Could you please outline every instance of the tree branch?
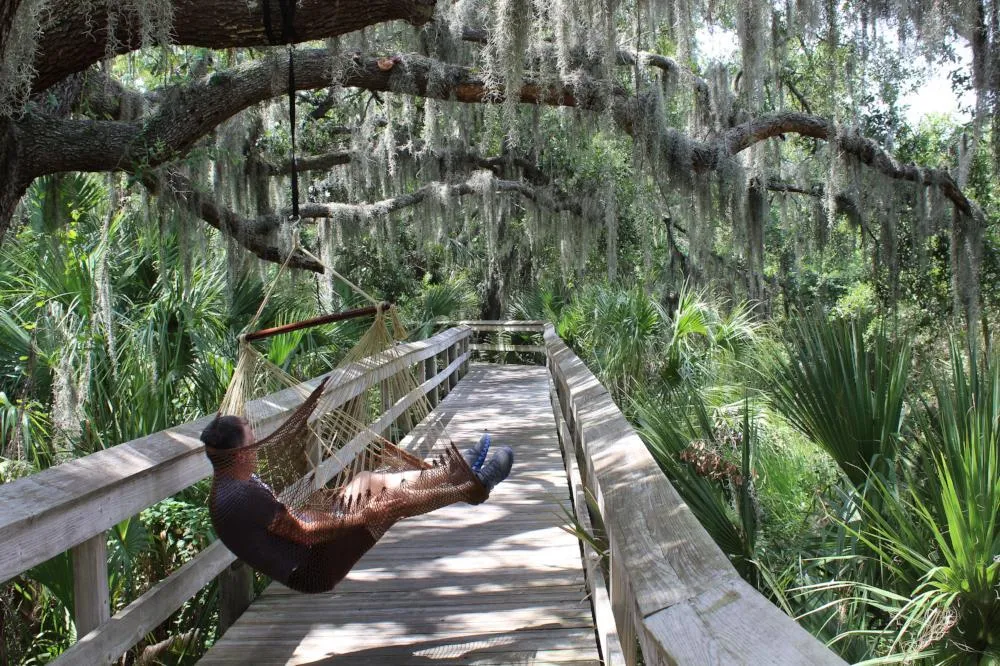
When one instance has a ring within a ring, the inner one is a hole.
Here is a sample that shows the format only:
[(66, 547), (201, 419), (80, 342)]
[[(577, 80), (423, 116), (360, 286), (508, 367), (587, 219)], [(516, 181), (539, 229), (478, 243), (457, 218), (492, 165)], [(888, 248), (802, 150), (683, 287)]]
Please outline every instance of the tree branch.
[[(242, 65), (162, 92), (160, 107), (140, 122), (81, 120), (60, 120), (29, 113), (15, 122), (25, 148), (23, 169), (32, 177), (64, 171), (132, 171), (146, 167), (154, 167), (182, 156), (200, 139), (221, 123), (251, 105), (282, 94), (283, 87), (274, 83), (288, 67), (287, 53), (276, 54), (270, 58)], [(391, 70), (382, 70), (376, 57), (355, 57), (340, 80), (343, 86), (471, 103), (482, 103), (494, 99), (483, 80), (467, 68), (443, 64), (417, 55), (398, 58)], [(329, 55), (325, 49), (309, 49), (295, 53), (296, 88), (301, 90), (331, 85)], [(599, 92), (583, 84), (550, 88), (528, 81), (519, 92), (519, 101), (528, 103), (573, 106), (580, 102), (578, 90), (595, 97)], [(65, 145), (80, 146), (79, 150), (61, 150)], [(586, 106), (595, 106), (596, 102), (590, 98)]]
[(491, 174), (481, 173), (473, 175), (465, 181), (457, 183), (431, 182), (412, 192), (375, 202), (354, 204), (336, 203), (310, 203), (300, 204), (299, 211), (302, 219), (349, 217), (356, 219), (365, 219), (383, 216), (419, 204), (431, 197), (436, 197), (440, 199), (460, 197), (476, 194), (483, 194), (489, 191), (517, 193), (539, 205), (555, 211), (566, 211), (582, 216), (582, 210), (579, 204), (559, 200), (550, 194), (534, 188), (520, 181), (494, 179)]
[[(524, 178), (531, 184), (537, 186), (550, 185), (551, 179), (532, 160), (522, 157), (509, 154), (489, 157), (482, 157), (470, 152), (440, 154), (442, 153), (424, 153), (421, 145), (399, 145), (396, 150), (397, 158), (433, 159), (468, 165), (491, 171), (499, 177), (505, 173), (507, 165), (519, 168)], [(297, 158), (296, 167), (299, 172), (320, 171), (348, 164), (358, 156), (355, 152), (342, 150)], [(279, 165), (268, 164), (267, 168), (271, 175), (287, 175), (291, 173), (291, 160), (286, 160)]]
[[(48, 7), (49, 21), (44, 25), (34, 65), (37, 72), (33, 85), (34, 92), (44, 90), (69, 74), (81, 71), (112, 54), (126, 53), (142, 46), (143, 24), (132, 3), (115, 3), (115, 26), (109, 50), (109, 0), (53, 0)], [(269, 41), (264, 26), (263, 3), (244, 0), (171, 0), (173, 16), (172, 26), (168, 36), (170, 43), (219, 49), (269, 46)], [(395, 20), (404, 20), (419, 26), (432, 18), (437, 0), (299, 0), (294, 25), (296, 41), (303, 42), (339, 36), (373, 25)], [(281, 26), (279, 2), (270, 4), (272, 26)]]
[[(275, 215), (254, 220), (241, 217), (233, 211), (217, 203), (214, 198), (198, 189), (187, 177), (172, 169), (165, 169), (163, 174), (144, 173), (141, 179), (142, 183), (153, 195), (166, 196), (183, 206), (225, 235), (234, 239), (243, 247), (262, 259), (276, 263), (284, 263), (288, 257), (288, 248), (281, 248), (275, 233), (281, 223)], [(320, 273), (324, 271), (323, 266), (301, 252), (296, 252), (289, 261), (290, 266)]]
[[(833, 142), (840, 151), (850, 154), (866, 165), (894, 179), (910, 181), (926, 186), (937, 187), (964, 215), (975, 216), (975, 206), (965, 195), (946, 171), (899, 163), (883, 148), (873, 140), (861, 136), (851, 129), (840, 127), (828, 119), (804, 113), (794, 112), (782, 112), (762, 116), (728, 130), (720, 139), (720, 145), (727, 156), (733, 156), (759, 142), (783, 134), (797, 134)], [(697, 165), (705, 169), (716, 168), (719, 158), (699, 151)]]
[[(287, 54), (280, 53), (161, 92), (159, 109), (137, 122), (59, 119), (29, 113), (5, 127), (3, 118), (0, 123), (0, 150), (0, 176), (9, 175), (5, 192), (0, 192), (0, 234), (6, 228), (16, 200), (35, 176), (64, 171), (143, 171), (184, 155), (201, 138), (222, 122), (251, 105), (280, 94), (282, 86), (273, 83), (288, 67)], [(610, 88), (582, 79), (571, 85), (544, 86), (528, 80), (517, 93), (520, 103), (571, 106), (601, 112), (610, 109), (620, 129), (647, 143), (646, 150), (660, 153), (666, 164), (678, 164), (677, 145), (688, 147), (683, 168), (701, 172), (721, 168), (729, 158), (757, 143), (781, 134), (793, 133), (835, 142), (838, 149), (890, 177), (936, 187), (965, 215), (975, 215), (976, 209), (946, 172), (897, 162), (878, 144), (817, 116), (792, 111), (766, 115), (731, 128), (713, 140), (698, 142), (668, 127), (665, 135), (649, 135), (649, 128), (659, 126), (659, 119), (651, 117), (657, 107), (617, 86)], [(504, 95), (491, 91), (481, 77), (470, 69), (414, 55), (392, 57), (392, 67), (383, 70), (385, 59), (356, 56), (345, 70), (340, 82), (343, 86), (470, 103), (495, 102)], [(313, 89), (330, 85), (329, 53), (323, 49), (306, 49), (295, 53), (297, 89)]]
[[(766, 183), (766, 189), (773, 192), (800, 194), (820, 199), (825, 197), (825, 187), (821, 184), (805, 187), (789, 183), (771, 180)], [(864, 219), (856, 201), (851, 197), (841, 192), (835, 195), (834, 200), (837, 212), (846, 215), (854, 226), (865, 229)]]

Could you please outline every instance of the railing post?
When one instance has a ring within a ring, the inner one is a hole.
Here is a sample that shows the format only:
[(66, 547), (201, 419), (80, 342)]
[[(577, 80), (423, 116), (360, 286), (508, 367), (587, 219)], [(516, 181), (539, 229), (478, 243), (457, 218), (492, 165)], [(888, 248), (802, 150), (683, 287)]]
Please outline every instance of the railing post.
[[(436, 363), (439, 371), (444, 370), (448, 364), (448, 350), (446, 349), (438, 353)], [(447, 396), (450, 388), (447, 378), (437, 386), (439, 400)]]
[[(394, 403), (390, 381), (391, 377), (379, 383), (379, 391), (381, 407), (381, 414), (387, 413)], [(393, 438), (393, 433), (395, 421), (389, 425), (385, 437), (391, 441), (395, 441)]]
[(241, 560), (236, 560), (219, 575), (219, 631), (220, 635), (233, 625), (236, 621), (248, 607), (253, 599), (253, 589), (254, 577), (253, 570)]
[(462, 365), (462, 371), (461, 376), (464, 377), (468, 372), (470, 365), (470, 355), (469, 355), (471, 335), (462, 339), (461, 353), (466, 355), (466, 358)]
[(103, 532), (72, 548), (71, 552), (73, 573), (74, 603), (74, 617), (78, 637), (82, 637), (99, 626), (110, 618), (110, 601), (108, 576), (107, 541), (107, 533)]
[(422, 384), (428, 379), (426, 370), (427, 368), (426, 361), (416, 363), (414, 370), (415, 378), (418, 385)]
[[(437, 355), (432, 355), (424, 361), (424, 372), (427, 379), (431, 379), (437, 375)], [(429, 403), (432, 408), (437, 406), (439, 399), (438, 387), (436, 386), (426, 394)]]
[[(458, 357), (458, 343), (457, 341), (447, 348), (447, 362), (450, 366)], [(447, 381), (449, 391), (455, 387), (458, 381), (458, 368), (457, 368), (449, 374)]]

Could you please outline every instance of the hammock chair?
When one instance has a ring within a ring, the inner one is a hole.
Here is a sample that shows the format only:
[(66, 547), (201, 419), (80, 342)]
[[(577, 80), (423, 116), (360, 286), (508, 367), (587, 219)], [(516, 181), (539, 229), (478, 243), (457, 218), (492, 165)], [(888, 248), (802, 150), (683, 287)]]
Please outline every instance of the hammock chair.
[[(491, 486), (508, 475), (513, 458), (509, 448), (503, 448), (486, 461), (489, 437), (461, 455), (447, 437), (428, 434), (419, 439), (426, 444), (410, 450), (393, 444), (378, 433), (390, 424), (369, 421), (416, 394), (420, 397), (397, 416), (406, 431), (424, 420), (431, 408), (410, 371), (398, 372), (367, 391), (355, 389), (370, 356), (390, 359), (397, 354), (396, 342), (407, 337), (394, 308), (381, 304), (298, 244), (299, 199), (296, 161), (294, 51), (294, 0), (280, 0), (281, 42), (288, 44), (288, 90), (291, 154), (292, 243), (279, 277), (297, 252), (305, 254), (374, 305), (375, 322), (337, 369), (313, 387), (285, 373), (254, 347), (254, 341), (272, 335), (273, 331), (241, 336), (238, 362), (217, 419), (201, 434), (214, 471), (209, 510), (217, 535), (232, 552), (253, 567), (293, 589), (304, 592), (329, 591), (397, 520), (457, 502), (481, 503), (488, 497)], [(277, 43), (268, 0), (263, 1), (264, 26), (270, 43)], [(335, 316), (284, 327), (285, 331), (337, 320)], [(270, 291), (252, 321), (256, 323), (269, 297)], [(428, 450), (437, 442), (448, 442), (437, 451)]]
[[(400, 372), (368, 389), (360, 391), (358, 380), (375, 357), (380, 363), (398, 356), (397, 341), (406, 337), (394, 307), (374, 306), (375, 322), (337, 368), (314, 384), (301, 382), (274, 365), (253, 344), (272, 332), (241, 336), (238, 362), (218, 417), (201, 435), (214, 471), (209, 510), (217, 535), (233, 553), (261, 572), (295, 590), (310, 593), (331, 590), (396, 521), (458, 502), (480, 503), (488, 497), (491, 486), (507, 475), (513, 459), (509, 449), (500, 449), (487, 464), (488, 435), (475, 447), (460, 454), (441, 427), (431, 420), (422, 424), (422, 437), (410, 439), (411, 451), (380, 436), (369, 421), (405, 398), (420, 395), (396, 420), (407, 430), (424, 421), (431, 408), (411, 371)], [(386, 424), (384, 417), (375, 421), (380, 431)]]

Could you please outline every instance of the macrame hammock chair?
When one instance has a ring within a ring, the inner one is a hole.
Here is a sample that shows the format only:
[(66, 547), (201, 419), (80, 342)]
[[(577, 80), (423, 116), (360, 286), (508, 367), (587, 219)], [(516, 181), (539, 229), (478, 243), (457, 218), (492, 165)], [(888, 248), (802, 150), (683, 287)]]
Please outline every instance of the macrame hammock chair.
[[(374, 362), (389, 364), (401, 354), (396, 344), (407, 337), (395, 308), (376, 300), (299, 245), (296, 229), (298, 218), (298, 189), (295, 150), (294, 0), (279, 0), (283, 42), (288, 44), (288, 90), (291, 144), (292, 243), (275, 283), (297, 253), (303, 253), (374, 305), (370, 307), (240, 336), (239, 358), (218, 416), (240, 416), (252, 433), (247, 444), (234, 448), (205, 448), (214, 470), (209, 510), (217, 535), (233, 553), (259, 571), (299, 592), (320, 592), (332, 589), (396, 521), (458, 502), (482, 503), (490, 492), (476, 475), (490, 445), (486, 435), (474, 460), (464, 458), (449, 439), (442, 422), (427, 418), (432, 408), (410, 370), (395, 372), (367, 390), (358, 389), (361, 378)], [(375, 315), (373, 324), (335, 370), (319, 380), (304, 382), (283, 371), (255, 347), (255, 342), (279, 334), (293, 335), (304, 328), (362, 315)], [(419, 436), (410, 436), (397, 446), (380, 434), (395, 423), (408, 431), (419, 424)], [(269, 3), (264, 0), (263, 11), (268, 40), (276, 44)], [(256, 324), (270, 296), (270, 290), (250, 325)]]
[[(440, 422), (426, 418), (432, 409), (411, 371), (398, 372), (368, 390), (359, 391), (357, 382), (375, 357), (380, 364), (398, 356), (396, 340), (405, 336), (394, 308), (377, 307), (373, 325), (334, 371), (315, 382), (301, 382), (270, 362), (254, 345), (252, 336), (241, 337), (239, 360), (219, 414), (243, 417), (253, 434), (251, 443), (235, 448), (205, 448), (214, 470), (209, 509), (217, 534), (232, 552), (255, 568), (298, 592), (327, 592), (346, 575), (362, 555), (398, 520), (458, 502), (481, 503), (490, 493), (473, 471), (486, 455), (485, 447), (478, 461), (470, 465), (450, 442)], [(419, 436), (404, 440), (410, 447), (398, 446), (376, 433), (396, 414), (405, 429), (421, 424)], [(297, 522), (316, 530), (305, 534), (275, 519), (272, 495)], [(414, 471), (405, 482), (386, 483), (392, 474)], [(372, 416), (389, 410), (387, 414), (368, 424)], [(401, 410), (416, 395), (423, 397)], [(260, 532), (260, 525), (269, 525), (266, 535)], [(248, 466), (253, 470), (250, 479), (245, 479)]]

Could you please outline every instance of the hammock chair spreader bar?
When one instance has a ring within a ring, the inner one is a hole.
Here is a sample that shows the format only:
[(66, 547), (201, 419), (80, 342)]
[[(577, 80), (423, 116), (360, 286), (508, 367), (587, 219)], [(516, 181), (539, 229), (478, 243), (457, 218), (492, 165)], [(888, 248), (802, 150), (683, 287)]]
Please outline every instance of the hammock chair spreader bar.
[(283, 325), (256, 331), (242, 335), (241, 339), (248, 342), (264, 339), (278, 335), (335, 322), (375, 315), (380, 311), (387, 311), (393, 305), (387, 301), (380, 304), (337, 313), (333, 313)]

